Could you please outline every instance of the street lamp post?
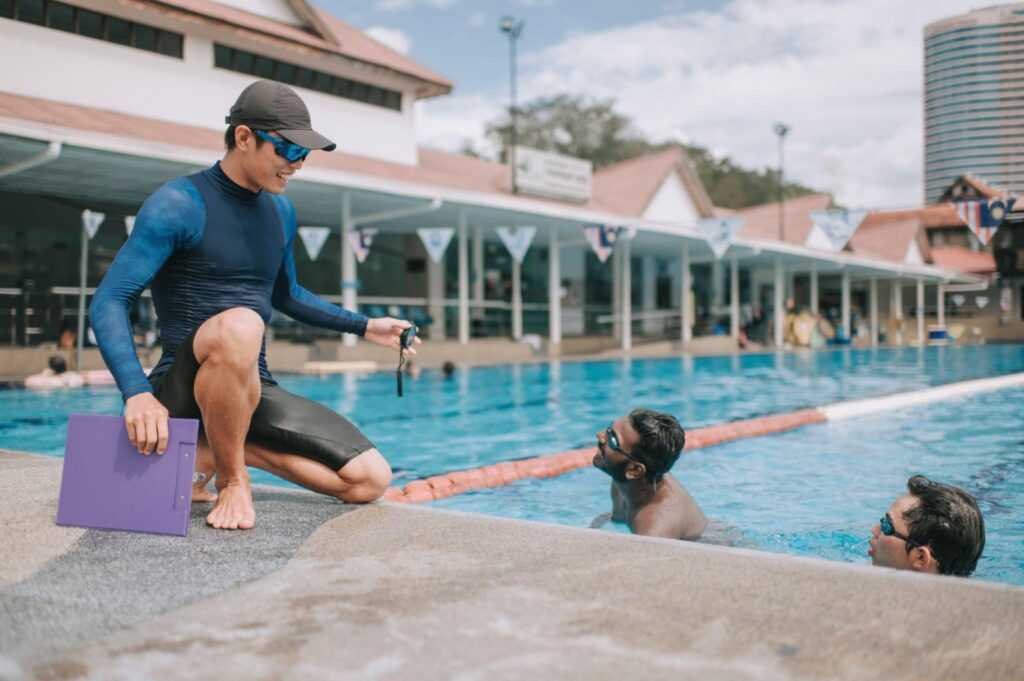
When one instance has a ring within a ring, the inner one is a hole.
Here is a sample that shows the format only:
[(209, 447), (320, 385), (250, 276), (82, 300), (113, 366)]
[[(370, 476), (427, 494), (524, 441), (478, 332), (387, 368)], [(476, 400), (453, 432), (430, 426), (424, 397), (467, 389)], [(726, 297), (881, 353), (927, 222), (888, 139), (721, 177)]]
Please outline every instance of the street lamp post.
[(510, 56), (510, 141), (508, 153), (511, 173), (511, 193), (517, 193), (516, 174), (515, 149), (517, 142), (517, 117), (516, 84), (517, 77), (516, 66), (516, 43), (520, 36), (524, 26), (524, 21), (518, 21), (512, 16), (503, 16), (500, 23), (500, 30), (509, 36)]
[(784, 139), (789, 130), (788, 125), (781, 123), (776, 123), (773, 130), (779, 139), (779, 159), (778, 182), (779, 222), (779, 240), (785, 242), (784, 209)]

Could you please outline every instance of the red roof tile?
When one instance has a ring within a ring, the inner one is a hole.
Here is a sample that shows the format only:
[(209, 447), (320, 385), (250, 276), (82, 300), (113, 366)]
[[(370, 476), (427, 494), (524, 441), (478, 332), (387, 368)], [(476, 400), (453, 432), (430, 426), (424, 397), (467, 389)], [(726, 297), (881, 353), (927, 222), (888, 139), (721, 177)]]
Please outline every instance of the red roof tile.
[[(806, 241), (813, 226), (810, 216), (811, 212), (828, 209), (832, 206), (831, 196), (823, 193), (817, 193), (785, 200), (784, 205), (785, 242), (803, 245)], [(738, 235), (745, 238), (764, 240), (779, 240), (779, 206), (778, 201), (733, 211), (733, 215), (744, 218), (744, 223)]]
[(995, 272), (996, 266), (993, 254), (982, 252), (976, 252), (961, 246), (944, 246), (942, 247), (932, 247), (931, 254), (933, 263), (938, 266), (978, 274), (989, 274)]
[[(920, 248), (922, 244), (919, 237), (921, 225), (919, 216), (904, 216), (898, 213), (871, 212), (865, 218), (850, 240), (848, 249), (858, 255), (888, 260), (894, 262), (904, 262), (912, 243), (916, 240)], [(927, 258), (927, 247), (922, 249), (922, 258)]]
[(678, 174), (700, 215), (710, 216), (714, 209), (682, 146), (673, 146), (661, 151), (611, 165), (596, 171), (593, 177), (593, 194), (612, 210), (620, 214), (641, 217), (665, 179), (674, 169)]

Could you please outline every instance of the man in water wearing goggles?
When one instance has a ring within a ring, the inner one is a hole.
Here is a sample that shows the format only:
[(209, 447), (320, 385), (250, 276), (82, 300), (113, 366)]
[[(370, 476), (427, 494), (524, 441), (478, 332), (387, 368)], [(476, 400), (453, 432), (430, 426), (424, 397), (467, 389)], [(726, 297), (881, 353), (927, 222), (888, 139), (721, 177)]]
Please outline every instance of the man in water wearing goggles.
[[(273, 379), (265, 359), (264, 330), (274, 308), (301, 322), (359, 336), (398, 351), (399, 338), (410, 322), (391, 318), (371, 319), (328, 303), (297, 284), (292, 253), (297, 229), (294, 206), (281, 195), (312, 150), (332, 151), (336, 145), (312, 128), (308, 108), (290, 87), (270, 81), (256, 81), (242, 92), (226, 117), (225, 158), (207, 170), (171, 181), (156, 191), (140, 209), (131, 236), (112, 264), (90, 306), (89, 315), (104, 358), (123, 394), (128, 437), (141, 454), (164, 453), (168, 442), (168, 416), (202, 420), (193, 501), (216, 501), (206, 520), (213, 528), (248, 529), (256, 524), (246, 465), (258, 467), (315, 491), (357, 504), (380, 498), (391, 479), (391, 468), (378, 450), (351, 422), (324, 406), (281, 389)], [(163, 355), (147, 379), (135, 354), (127, 315), (135, 299), (149, 285), (162, 330)], [(218, 495), (209, 494), (205, 485), (215, 474)]]
[(908, 492), (895, 500), (886, 513), (872, 529), (868, 552), (874, 565), (928, 573), (968, 577), (973, 572), (984, 549), (985, 539), (984, 521), (975, 499), (965, 491), (955, 487), (930, 481), (923, 476), (913, 476), (907, 482)]
[(598, 447), (592, 465), (611, 476), (612, 519), (627, 524), (635, 534), (676, 539), (694, 540), (699, 538), (707, 525), (707, 519), (695, 501), (675, 477), (668, 473), (682, 452), (685, 442), (685, 433), (674, 416), (645, 409), (635, 409), (627, 415), (616, 420), (605, 429), (597, 432)]

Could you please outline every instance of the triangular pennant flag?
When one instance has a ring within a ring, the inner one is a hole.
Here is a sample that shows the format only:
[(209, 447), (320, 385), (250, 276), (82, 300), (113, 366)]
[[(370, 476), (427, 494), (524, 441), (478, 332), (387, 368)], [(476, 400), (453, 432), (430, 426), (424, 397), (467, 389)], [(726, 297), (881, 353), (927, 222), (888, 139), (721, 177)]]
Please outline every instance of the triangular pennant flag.
[(358, 263), (362, 264), (366, 259), (374, 240), (379, 230), (373, 228), (359, 228), (349, 232), (349, 241), (357, 259)]
[(707, 242), (715, 255), (716, 259), (720, 259), (728, 249), (734, 236), (744, 224), (744, 218), (737, 217), (717, 218), (702, 218), (698, 220), (698, 226), (704, 238)]
[(304, 245), (307, 253), (312, 261), (316, 260), (330, 234), (330, 227), (311, 226), (309, 227), (299, 227), (298, 231)]
[(495, 228), (498, 235), (516, 262), (521, 264), (529, 248), (536, 233), (536, 227), (530, 226), (508, 227), (500, 226)]
[(127, 234), (130, 237), (134, 228), (136, 216), (124, 216), (124, 222)]
[(960, 307), (964, 303), (966, 299), (964, 295), (960, 294), (955, 294), (951, 296), (951, 300), (955, 306)]
[(589, 224), (582, 227), (585, 236), (601, 263), (605, 263), (610, 255), (611, 255), (624, 227), (613, 227), (597, 224)]
[(866, 210), (831, 209), (830, 210), (810, 212), (810, 216), (815, 226), (829, 241), (832, 245), (834, 252), (838, 253), (844, 248), (867, 215)]
[(975, 303), (979, 308), (983, 309), (988, 305), (989, 299), (987, 296), (975, 296)]
[(983, 246), (988, 243), (1005, 220), (1015, 203), (1016, 198), (997, 198), (989, 201), (981, 200), (968, 200), (956, 201), (951, 203), (960, 218), (975, 235)]
[(82, 222), (85, 229), (90, 240), (94, 237), (106, 217), (104, 213), (90, 211), (87, 209), (82, 212)]
[(451, 240), (455, 232), (455, 228), (419, 228), (417, 231), (431, 259), (436, 263), (440, 263)]

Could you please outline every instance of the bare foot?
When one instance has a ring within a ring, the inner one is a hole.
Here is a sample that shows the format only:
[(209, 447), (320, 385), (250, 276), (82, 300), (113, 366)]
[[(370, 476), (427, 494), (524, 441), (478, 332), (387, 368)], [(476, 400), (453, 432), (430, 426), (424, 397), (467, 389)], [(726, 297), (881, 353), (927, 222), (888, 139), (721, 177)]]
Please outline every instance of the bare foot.
[(207, 517), (207, 523), (215, 529), (252, 529), (255, 524), (255, 514), (248, 482), (239, 482), (235, 483), (229, 483), (220, 489), (220, 493), (214, 508)]

